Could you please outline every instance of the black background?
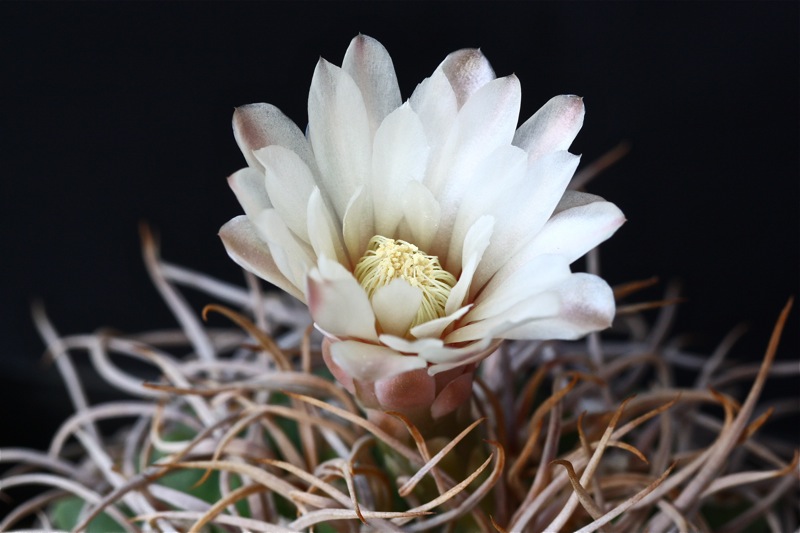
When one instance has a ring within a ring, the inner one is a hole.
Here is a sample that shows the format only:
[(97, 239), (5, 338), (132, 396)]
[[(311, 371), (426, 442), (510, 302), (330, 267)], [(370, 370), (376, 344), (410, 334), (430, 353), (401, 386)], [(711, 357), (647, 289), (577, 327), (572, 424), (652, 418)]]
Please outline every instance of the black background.
[[(553, 95), (572, 92), (586, 97), (586, 123), (572, 148), (587, 164), (624, 139), (632, 144), (632, 153), (589, 187), (621, 207), (629, 221), (601, 250), (602, 269), (611, 285), (657, 275), (663, 280), (682, 279), (688, 301), (681, 306), (677, 331), (693, 333), (697, 349), (709, 349), (737, 324), (746, 321), (753, 327), (734, 352), (738, 359), (760, 358), (776, 315), (790, 295), (797, 295), (800, 235), (798, 183), (798, 3), (649, 3), (4, 3), (0, 4), (0, 202), (2, 246), (0, 341), (0, 444), (45, 446), (59, 421), (72, 412), (54, 368), (39, 365), (43, 347), (30, 320), (29, 302), (40, 298), (61, 333), (87, 332), (108, 325), (130, 332), (175, 325), (151, 284), (140, 259), (137, 226), (144, 219), (159, 231), (165, 258), (238, 283), (242, 274), (226, 255), (216, 235), (219, 226), (241, 211), (224, 178), (245, 164), (231, 135), (230, 120), (234, 106), (261, 101), (271, 102), (304, 127), (308, 86), (319, 55), (339, 65), (350, 39), (360, 31), (379, 39), (392, 54), (404, 98), (453, 49), (480, 46), (500, 76), (516, 72), (523, 86), (523, 120)], [(798, 310), (789, 323), (780, 358), (798, 360)], [(664, 286), (645, 295), (657, 298)], [(92, 388), (93, 399), (105, 397)]]

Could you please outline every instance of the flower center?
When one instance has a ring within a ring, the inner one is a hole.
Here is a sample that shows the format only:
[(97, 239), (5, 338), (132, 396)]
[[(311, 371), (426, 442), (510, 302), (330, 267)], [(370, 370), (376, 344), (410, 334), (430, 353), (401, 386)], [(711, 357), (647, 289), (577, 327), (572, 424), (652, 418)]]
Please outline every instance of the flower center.
[(413, 244), (402, 240), (396, 240), (377, 235), (370, 239), (367, 251), (357, 264), (355, 270), (355, 276), (371, 299), (376, 290), (388, 284), (396, 278), (402, 278), (412, 286), (422, 289), (422, 301), (417, 315), (412, 323), (412, 327), (419, 324), (444, 316), (446, 303), (451, 290), (456, 283), (455, 276), (442, 268), (437, 256), (428, 255)]

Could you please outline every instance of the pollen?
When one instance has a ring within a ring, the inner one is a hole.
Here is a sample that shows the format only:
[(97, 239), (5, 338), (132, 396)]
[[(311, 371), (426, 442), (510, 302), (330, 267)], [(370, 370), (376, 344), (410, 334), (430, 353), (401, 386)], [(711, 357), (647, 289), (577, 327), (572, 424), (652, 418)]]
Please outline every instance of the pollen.
[(376, 235), (370, 239), (367, 251), (357, 264), (355, 270), (355, 276), (370, 298), (380, 288), (399, 278), (406, 280), (411, 286), (418, 287), (422, 290), (423, 298), (417, 315), (411, 327), (444, 316), (446, 302), (453, 287), (456, 283), (456, 278), (442, 267), (437, 256), (428, 255), (413, 244), (402, 240), (395, 240), (380, 235)]

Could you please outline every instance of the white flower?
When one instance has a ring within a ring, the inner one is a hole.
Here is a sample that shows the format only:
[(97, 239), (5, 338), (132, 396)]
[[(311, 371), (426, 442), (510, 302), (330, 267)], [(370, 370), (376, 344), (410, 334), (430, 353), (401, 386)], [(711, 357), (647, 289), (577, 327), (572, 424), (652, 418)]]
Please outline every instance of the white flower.
[(384, 407), (399, 397), (382, 400), (373, 383), (396, 385), (396, 376), (427, 376), (433, 388), (423, 403), (439, 397), (453, 379), (472, 373), (473, 365), (492, 351), (498, 339), (573, 339), (609, 326), (615, 310), (611, 289), (597, 276), (569, 271), (571, 263), (611, 235), (625, 220), (618, 207), (596, 196), (565, 190), (580, 158), (566, 151), (583, 123), (584, 107), (581, 97), (556, 96), (517, 129), (521, 92), (515, 75), (498, 78), (479, 50), (452, 52), (403, 104), (390, 55), (377, 40), (358, 35), (349, 46), (341, 68), (321, 59), (314, 72), (308, 103), (309, 124), (305, 134), (272, 104), (251, 104), (234, 112), (234, 134), (249, 166), (230, 176), (229, 183), (246, 213), (225, 224), (220, 233), (229, 255), (240, 265), (307, 303), (317, 327), (326, 335), (325, 356), (337, 377), (353, 392), (359, 383), (371, 385), (357, 395), (367, 404)]

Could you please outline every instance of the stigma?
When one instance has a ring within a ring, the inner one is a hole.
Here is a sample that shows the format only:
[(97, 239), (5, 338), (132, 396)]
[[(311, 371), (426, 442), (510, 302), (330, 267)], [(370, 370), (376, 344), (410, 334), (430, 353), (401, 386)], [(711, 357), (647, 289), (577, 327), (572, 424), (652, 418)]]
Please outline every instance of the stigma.
[(457, 279), (442, 267), (437, 256), (428, 255), (414, 244), (401, 240), (391, 239), (380, 235), (376, 235), (370, 239), (365, 255), (358, 261), (355, 270), (355, 276), (370, 298), (380, 288), (400, 277), (414, 287), (419, 287), (422, 291), (422, 301), (416, 317), (411, 327), (444, 316), (446, 303), (450, 293)]

